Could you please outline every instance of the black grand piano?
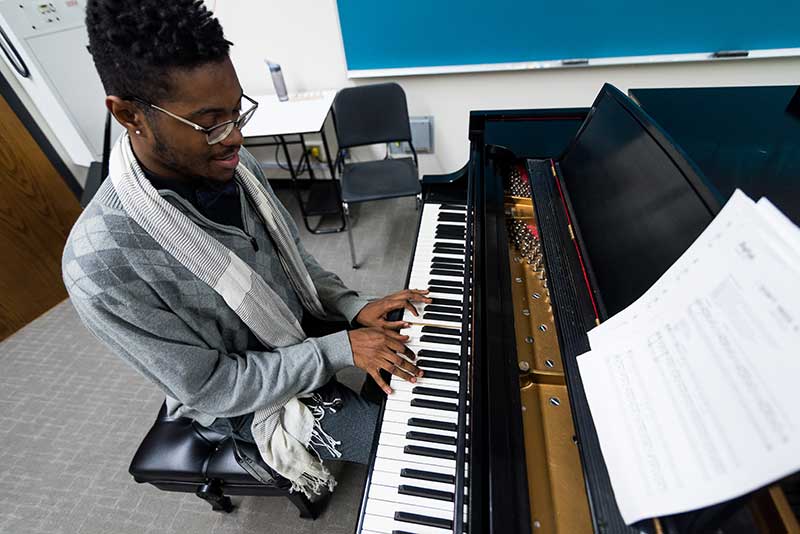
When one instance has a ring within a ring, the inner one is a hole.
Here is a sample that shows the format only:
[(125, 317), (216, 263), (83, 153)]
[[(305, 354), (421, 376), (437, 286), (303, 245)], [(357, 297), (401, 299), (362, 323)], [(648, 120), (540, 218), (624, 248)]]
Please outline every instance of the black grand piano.
[(425, 375), (416, 385), (392, 380), (396, 392), (383, 403), (357, 529), (357, 533), (480, 533), (789, 532), (798, 527), (797, 480), (788, 480), (739, 499), (701, 510), (625, 525), (618, 511), (581, 382), (575, 357), (589, 349), (587, 331), (633, 302), (685, 251), (727, 200), (665, 131), (635, 103), (611, 85), (605, 85), (590, 108), (472, 112), (469, 125), (470, 163), (451, 175), (425, 176), (423, 208), (407, 287), (430, 287), (433, 299), (407, 334)]

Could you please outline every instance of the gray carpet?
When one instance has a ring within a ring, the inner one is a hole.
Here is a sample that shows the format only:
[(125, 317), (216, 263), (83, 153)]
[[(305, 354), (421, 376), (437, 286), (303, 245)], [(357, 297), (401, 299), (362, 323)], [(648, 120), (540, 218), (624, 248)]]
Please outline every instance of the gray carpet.
[[(136, 484), (127, 472), (131, 457), (154, 418), (162, 400), (158, 390), (111, 353), (84, 329), (69, 302), (63, 302), (0, 344), (0, 532), (9, 534), (38, 533), (100, 534), (123, 533), (353, 533), (366, 469), (362, 466), (342, 465), (338, 473), (339, 485), (323, 514), (315, 521), (299, 519), (296, 508), (285, 498), (234, 497), (235, 511), (230, 514), (215, 513), (194, 495), (162, 492), (150, 486)], [(367, 294), (378, 295), (403, 288), (417, 221), (413, 198), (369, 203), (356, 209), (355, 234), (361, 269), (351, 270), (346, 233), (314, 236), (301, 229), (306, 247), (325, 267), (338, 273), (348, 285)], [(299, 217), (294, 197), (286, 191), (278, 191), (291, 211)], [(344, 372), (343, 381), (355, 385), (364, 377), (356, 370)]]

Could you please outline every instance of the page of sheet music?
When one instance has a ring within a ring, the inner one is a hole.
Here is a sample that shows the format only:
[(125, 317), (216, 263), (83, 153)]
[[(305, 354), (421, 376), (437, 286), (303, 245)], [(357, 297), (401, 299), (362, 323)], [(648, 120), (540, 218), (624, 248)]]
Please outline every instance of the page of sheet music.
[(800, 469), (800, 416), (794, 408), (800, 404), (800, 389), (795, 386), (800, 370), (800, 286), (797, 282), (800, 262), (800, 231), (767, 201), (756, 204), (738, 192), (680, 260), (637, 302), (590, 333), (591, 351), (577, 358), (581, 376), (620, 511), (626, 522), (691, 510), (735, 498)]

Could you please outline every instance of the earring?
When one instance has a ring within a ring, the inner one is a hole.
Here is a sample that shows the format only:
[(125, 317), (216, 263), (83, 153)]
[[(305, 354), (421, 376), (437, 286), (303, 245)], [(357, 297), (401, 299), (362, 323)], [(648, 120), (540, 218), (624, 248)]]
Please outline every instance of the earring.
[(139, 130), (135, 130), (136, 135), (141, 135), (141, 131)]

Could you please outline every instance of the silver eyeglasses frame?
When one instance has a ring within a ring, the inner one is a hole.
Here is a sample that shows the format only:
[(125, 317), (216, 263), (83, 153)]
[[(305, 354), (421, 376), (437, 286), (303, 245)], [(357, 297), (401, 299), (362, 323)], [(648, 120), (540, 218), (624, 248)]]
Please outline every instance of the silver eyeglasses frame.
[(212, 126), (208, 128), (201, 126), (191, 121), (162, 108), (137, 97), (133, 97), (132, 100), (161, 112), (193, 128), (194, 130), (205, 133), (207, 144), (213, 145), (225, 140), (231, 133), (235, 127), (241, 130), (250, 119), (258, 107), (259, 103), (243, 93), (242, 98), (253, 104), (250, 108), (244, 112), (236, 119), (229, 120)]

